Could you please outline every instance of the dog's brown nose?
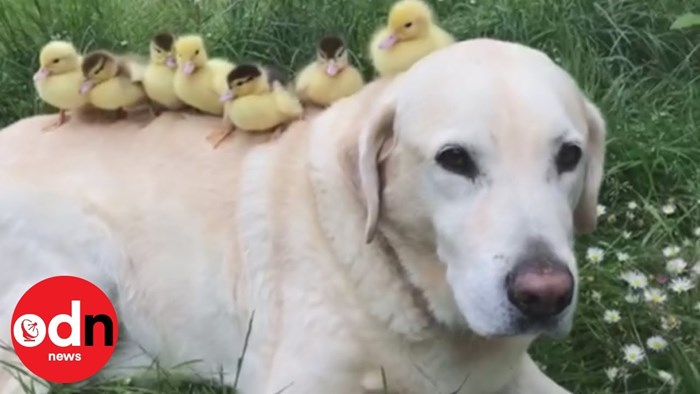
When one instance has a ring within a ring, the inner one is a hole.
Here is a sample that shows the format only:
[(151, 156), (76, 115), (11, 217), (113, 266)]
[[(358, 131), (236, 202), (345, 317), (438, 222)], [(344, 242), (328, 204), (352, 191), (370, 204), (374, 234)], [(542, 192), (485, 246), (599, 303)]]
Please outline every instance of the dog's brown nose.
[(574, 280), (570, 270), (562, 263), (551, 263), (535, 261), (524, 261), (516, 266), (507, 277), (506, 285), (509, 301), (525, 315), (532, 318), (543, 319), (555, 316), (562, 312), (571, 303), (574, 291)]

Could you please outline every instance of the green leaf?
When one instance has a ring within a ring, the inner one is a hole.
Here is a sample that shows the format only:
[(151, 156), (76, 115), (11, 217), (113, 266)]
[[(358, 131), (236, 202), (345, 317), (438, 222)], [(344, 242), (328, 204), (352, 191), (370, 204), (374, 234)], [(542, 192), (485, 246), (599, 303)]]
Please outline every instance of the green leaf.
[(678, 17), (670, 27), (671, 30), (676, 30), (688, 28), (698, 26), (700, 26), (700, 14), (691, 13), (687, 13)]

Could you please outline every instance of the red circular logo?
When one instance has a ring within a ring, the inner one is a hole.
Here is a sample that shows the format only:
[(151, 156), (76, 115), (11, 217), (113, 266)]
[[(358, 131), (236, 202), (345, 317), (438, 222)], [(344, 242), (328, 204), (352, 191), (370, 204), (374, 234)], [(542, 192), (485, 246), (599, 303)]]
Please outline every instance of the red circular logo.
[(114, 307), (104, 292), (92, 283), (83, 279), (71, 276), (56, 276), (44, 280), (31, 287), (20, 299), (12, 316), (11, 327), (13, 347), (24, 366), (39, 377), (53, 383), (74, 383), (87, 379), (94, 375), (107, 363), (114, 351), (118, 335), (118, 322)]

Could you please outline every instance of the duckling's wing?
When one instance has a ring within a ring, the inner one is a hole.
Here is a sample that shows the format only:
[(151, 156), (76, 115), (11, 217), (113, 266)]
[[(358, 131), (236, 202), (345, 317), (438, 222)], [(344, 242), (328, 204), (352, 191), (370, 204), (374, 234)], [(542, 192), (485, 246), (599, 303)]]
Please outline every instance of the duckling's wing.
[(231, 70), (235, 67), (235, 64), (227, 60), (219, 58), (213, 58), (208, 60), (207, 65), (213, 69), (214, 70), (227, 72)]
[(314, 72), (316, 68), (315, 62), (309, 64), (299, 71), (296, 76), (294, 83), (294, 90), (302, 96), (306, 96), (306, 92), (311, 82), (312, 78), (316, 75)]
[(265, 67), (267, 74), (268, 78), (268, 82), (272, 87), (275, 82), (278, 82), (283, 85), (287, 85), (287, 79), (285, 74), (279, 67), (270, 65)]
[(142, 82), (144, 78), (146, 69), (146, 65), (144, 64), (133, 62), (129, 62), (128, 65), (130, 75), (132, 82)]
[(280, 111), (286, 115), (292, 117), (298, 117), (303, 111), (303, 107), (297, 96), (294, 95), (287, 90), (279, 81), (275, 81), (272, 86), (273, 90), (273, 96), (275, 100), (275, 103)]
[(145, 74), (146, 68), (146, 63), (142, 63), (136, 60), (139, 59), (133, 55), (122, 55), (117, 57), (117, 62), (118, 70), (117, 75), (121, 77), (125, 77), (133, 82), (142, 82)]
[(121, 55), (122, 60), (129, 63), (135, 63), (143, 65), (147, 65), (149, 61), (148, 57), (142, 56), (144, 55), (130, 53), (126, 53), (126, 54)]
[(451, 45), (455, 42), (455, 38), (448, 32), (441, 27), (434, 24), (432, 31), (433, 36), (437, 42), (437, 47), (443, 47)]

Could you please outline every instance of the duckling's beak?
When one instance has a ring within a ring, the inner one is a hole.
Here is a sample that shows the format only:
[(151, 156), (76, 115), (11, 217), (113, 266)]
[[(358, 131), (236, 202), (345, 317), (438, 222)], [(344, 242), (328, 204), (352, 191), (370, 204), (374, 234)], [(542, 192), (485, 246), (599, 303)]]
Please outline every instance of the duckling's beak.
[(94, 82), (91, 80), (86, 80), (80, 85), (79, 92), (82, 96), (83, 95), (87, 94), (94, 86)]
[(223, 103), (230, 101), (234, 99), (235, 95), (231, 90), (228, 90), (228, 91), (221, 95), (218, 102)]
[(195, 68), (195, 66), (193, 62), (192, 61), (188, 61), (182, 66), (181, 70), (185, 75), (189, 75), (193, 73)]
[(33, 79), (36, 82), (43, 80), (48, 77), (50, 73), (48, 69), (44, 68), (41, 68), (34, 74)]
[(379, 48), (384, 50), (388, 49), (392, 47), (398, 42), (398, 38), (395, 34), (391, 34), (380, 42), (379, 44)]
[(170, 55), (168, 55), (165, 60), (165, 66), (171, 69), (175, 69), (177, 67), (177, 63), (174, 56)]
[(340, 70), (335, 60), (330, 60), (332, 61), (329, 61), (325, 69), (326, 74), (330, 76), (334, 76), (337, 75)]

